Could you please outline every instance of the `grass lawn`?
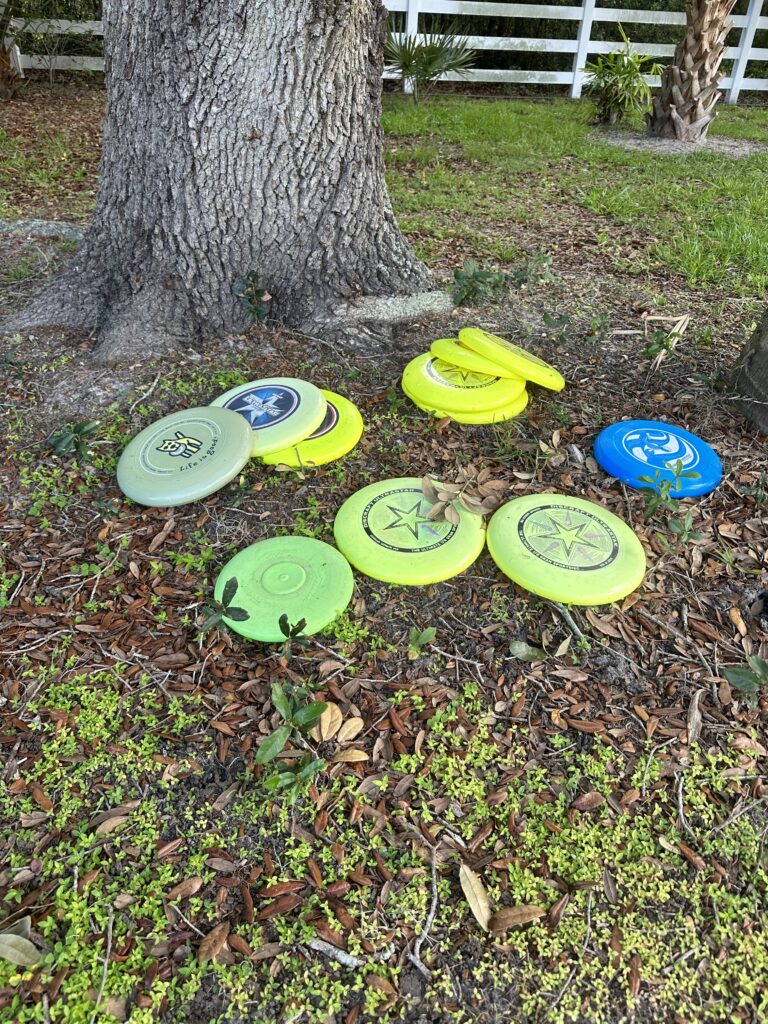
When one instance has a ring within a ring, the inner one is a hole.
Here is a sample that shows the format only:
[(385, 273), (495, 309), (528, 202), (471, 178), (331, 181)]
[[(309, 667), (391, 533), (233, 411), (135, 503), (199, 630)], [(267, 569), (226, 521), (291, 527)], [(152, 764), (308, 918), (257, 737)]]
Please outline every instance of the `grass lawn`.
[[(594, 135), (587, 103), (444, 99), (418, 107), (388, 96), (384, 123), (390, 189), (402, 226), (441, 281), (470, 258), (513, 274), (515, 284), (501, 300), (402, 331), (390, 363), (339, 353), (262, 325), (205, 353), (97, 373), (86, 363), (91, 338), (45, 333), (8, 339), (2, 351), (4, 453), (0, 462), (0, 734), (4, 773), (0, 807), (0, 1022), (90, 1024), (169, 1022), (527, 1024), (750, 1024), (767, 1018), (766, 697), (731, 687), (723, 670), (768, 654), (767, 447), (727, 401), (727, 374), (763, 300), (768, 216), (762, 199), (768, 152), (667, 157), (624, 149)], [(281, 531), (332, 540), (332, 517), (346, 497), (372, 480), (429, 473), (448, 481), (470, 462), (505, 485), (505, 498), (553, 489), (599, 501), (630, 523), (645, 547), (649, 572), (641, 589), (616, 606), (562, 612), (509, 583), (486, 554), (461, 577), (429, 588), (398, 588), (357, 576), (353, 603), (327, 633), (291, 650), (250, 643), (206, 620), (218, 570), (238, 549)], [(362, 410), (367, 432), (348, 459), (310, 473), (280, 473), (253, 461), (233, 484), (203, 502), (169, 510), (141, 508), (121, 496), (113, 472), (126, 439), (167, 411), (207, 402), (236, 382), (277, 374), (301, 376), (351, 397)], [(53, 94), (39, 87), (0, 111), (0, 216), (86, 220), (94, 196), (101, 92), (70, 85)], [(474, 322), (515, 338), (559, 366), (569, 385), (560, 395), (534, 389), (526, 415), (501, 427), (464, 427), (429, 420), (397, 387), (403, 365), (432, 339)], [(722, 486), (704, 498), (657, 510), (601, 473), (589, 456), (598, 429), (626, 415), (679, 421), (714, 444), (725, 463)], [(318, 698), (339, 709), (309, 745), (327, 764), (292, 802), (275, 796), (256, 751), (282, 722), (278, 685), (301, 706)], [(0, 236), (0, 312), (19, 304), (72, 250), (54, 241)], [(718, 137), (768, 143), (768, 111), (723, 109)], [(473, 914), (463, 864), (510, 926), (488, 932)], [(28, 918), (38, 964), (12, 964), (3, 932)], [(99, 430), (57, 454), (49, 443), (65, 426), (97, 420)], [(672, 321), (687, 312), (692, 323), (673, 349), (665, 338)]]

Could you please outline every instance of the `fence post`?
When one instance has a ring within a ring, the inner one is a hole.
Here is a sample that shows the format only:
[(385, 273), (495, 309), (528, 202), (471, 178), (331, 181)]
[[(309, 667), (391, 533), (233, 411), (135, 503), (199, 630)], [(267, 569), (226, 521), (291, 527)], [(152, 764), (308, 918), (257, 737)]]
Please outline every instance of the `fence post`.
[(588, 54), (596, 0), (582, 0), (582, 9), (577, 38), (577, 47), (573, 64), (573, 78), (570, 93), (571, 98), (579, 98), (581, 95), (584, 77), (582, 69), (587, 59)]
[(737, 50), (737, 55), (733, 65), (731, 80), (731, 85), (727, 92), (725, 99), (725, 103), (736, 103), (745, 77), (747, 64), (750, 58), (750, 54), (762, 7), (762, 0), (750, 0), (745, 24), (741, 32)]
[[(405, 35), (408, 37), (414, 37), (418, 35), (419, 6), (419, 0), (407, 0)], [(409, 95), (413, 93), (413, 86), (410, 80), (404, 77), (403, 82), (403, 89), (405, 93)]]

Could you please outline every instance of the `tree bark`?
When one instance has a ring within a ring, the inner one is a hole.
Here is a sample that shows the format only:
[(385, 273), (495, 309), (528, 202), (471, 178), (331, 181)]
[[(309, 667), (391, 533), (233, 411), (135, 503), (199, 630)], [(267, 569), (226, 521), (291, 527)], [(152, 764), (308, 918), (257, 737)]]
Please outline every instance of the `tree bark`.
[(741, 411), (763, 434), (768, 434), (768, 308), (763, 315), (762, 320), (745, 346), (739, 359), (734, 377), (735, 399)]
[(647, 115), (648, 135), (692, 143), (702, 142), (716, 114), (715, 108), (721, 97), (718, 87), (724, 75), (719, 69), (724, 55), (726, 38), (732, 26), (729, 17), (736, 0), (691, 0), (687, 12), (687, 24), (685, 36), (677, 46), (674, 60), (663, 72), (660, 91), (653, 99), (653, 112)]
[(336, 322), (338, 308), (360, 296), (408, 295), (429, 288), (430, 277), (398, 230), (384, 183), (380, 120), (383, 35), (386, 15), (381, 0), (168, 0), (160, 5), (154, 0), (106, 0), (104, 7), (107, 100), (99, 190), (92, 224), (73, 264), (34, 303), (4, 327), (13, 330), (49, 323), (98, 331), (97, 359), (113, 361), (185, 346), (243, 327), (248, 319), (232, 288), (252, 271), (273, 298), (269, 316), (310, 333)]

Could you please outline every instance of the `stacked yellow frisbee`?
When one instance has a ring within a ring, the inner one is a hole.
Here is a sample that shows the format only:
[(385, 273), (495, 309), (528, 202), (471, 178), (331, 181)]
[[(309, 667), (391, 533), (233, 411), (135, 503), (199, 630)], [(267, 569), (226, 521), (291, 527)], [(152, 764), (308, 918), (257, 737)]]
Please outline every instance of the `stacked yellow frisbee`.
[(429, 352), (416, 357), (404, 368), (402, 387), (407, 396), (420, 408), (439, 418), (448, 417), (458, 422), (472, 424), (486, 424), (506, 421), (520, 414), (528, 403), (527, 380), (559, 392), (565, 384), (564, 379), (555, 368), (510, 342), (477, 328), (465, 328), (460, 331), (457, 339), (439, 339), (432, 343)]

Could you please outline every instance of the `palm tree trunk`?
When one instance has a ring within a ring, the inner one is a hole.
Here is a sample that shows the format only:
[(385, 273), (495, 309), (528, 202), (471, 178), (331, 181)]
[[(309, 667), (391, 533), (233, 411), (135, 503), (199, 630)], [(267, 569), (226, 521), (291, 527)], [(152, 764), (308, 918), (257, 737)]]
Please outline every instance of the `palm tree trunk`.
[(747, 343), (738, 362), (734, 380), (735, 400), (741, 412), (764, 434), (768, 434), (768, 309), (766, 309), (761, 322)]
[(687, 13), (687, 26), (685, 35), (677, 47), (674, 60), (663, 72), (660, 92), (653, 98), (653, 113), (648, 115), (648, 133), (653, 136), (694, 143), (703, 141), (716, 114), (715, 107), (722, 95), (717, 88), (724, 75), (719, 69), (725, 50), (725, 41), (732, 26), (729, 16), (735, 5), (735, 0), (691, 0)]

